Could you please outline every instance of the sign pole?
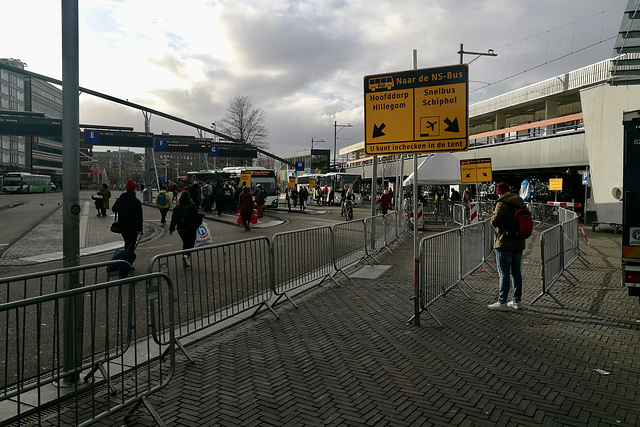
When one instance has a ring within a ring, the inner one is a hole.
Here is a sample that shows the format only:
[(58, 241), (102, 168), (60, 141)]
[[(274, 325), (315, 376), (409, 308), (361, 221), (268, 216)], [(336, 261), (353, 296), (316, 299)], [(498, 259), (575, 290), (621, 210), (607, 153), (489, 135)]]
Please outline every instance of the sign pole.
[[(413, 234), (414, 270), (414, 300), (415, 322), (415, 326), (420, 326), (420, 319), (419, 314), (420, 310), (419, 291), (419, 248), (418, 223), (417, 219), (418, 215), (417, 211), (418, 205), (418, 171), (417, 154), (413, 152), (413, 213), (414, 221)], [(417, 49), (413, 49), (413, 70), (417, 70)]]

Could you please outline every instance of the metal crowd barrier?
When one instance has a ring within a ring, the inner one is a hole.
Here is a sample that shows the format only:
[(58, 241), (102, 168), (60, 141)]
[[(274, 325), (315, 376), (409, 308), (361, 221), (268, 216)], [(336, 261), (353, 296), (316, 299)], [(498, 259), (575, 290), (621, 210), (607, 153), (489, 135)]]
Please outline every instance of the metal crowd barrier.
[(340, 285), (333, 277), (334, 270), (333, 243), (334, 238), (332, 228), (327, 226), (273, 234), (271, 245), (273, 264), (273, 293), (278, 296), (273, 305), (275, 306), (281, 297), (286, 297), (293, 305), (297, 306), (286, 292), (315, 281), (321, 283), (327, 278), (332, 280), (335, 284)]
[(566, 277), (564, 273), (568, 274), (576, 280), (578, 279), (570, 272), (569, 268), (576, 260), (580, 259), (579, 237), (578, 233), (579, 219), (576, 213), (563, 209), (559, 209), (559, 217), (569, 219), (543, 232), (540, 237), (541, 241), (542, 277), (541, 289), (541, 293), (532, 301), (532, 305), (543, 296), (547, 295), (551, 297), (560, 307), (564, 307), (556, 297), (551, 293), (551, 288), (561, 276), (570, 283), (573, 284), (570, 279)]
[(344, 270), (347, 266), (364, 261), (371, 265), (367, 257), (366, 246), (366, 236), (365, 219), (344, 222), (333, 225), (333, 243), (333, 259), (335, 271), (341, 273), (350, 280), (351, 280)]
[(461, 203), (455, 203), (452, 208), (453, 222), (461, 226), (467, 225), (469, 221), (469, 214), (467, 206)]
[[(166, 275), (156, 273), (67, 290), (0, 304), (0, 328), (6, 332), (2, 354), (5, 367), (2, 371), (2, 387), (0, 395), (0, 423), (63, 425), (89, 425), (130, 406), (125, 421), (143, 404), (160, 426), (162, 421), (148, 400), (149, 396), (167, 385), (173, 375), (175, 363), (172, 341), (173, 319), (173, 285)], [(151, 325), (161, 325), (154, 316), (163, 310), (170, 314), (162, 327), (168, 330), (169, 359), (161, 358), (162, 346), (152, 333)], [(158, 307), (158, 291), (168, 296), (164, 301), (167, 307)], [(94, 374), (97, 366), (101, 366), (102, 378)], [(112, 393), (115, 386), (119, 394)]]
[[(56, 269), (10, 277), (0, 278), (0, 302), (8, 303), (51, 294), (70, 289), (72, 282), (76, 288), (107, 282), (114, 277), (118, 277), (118, 267), (124, 265), (129, 266), (128, 262), (121, 260), (116, 260)], [(50, 354), (43, 354), (40, 360), (47, 364), (39, 367), (40, 374), (47, 372), (53, 373), (57, 368), (54, 362), (55, 358)], [(93, 369), (87, 376), (86, 381), (99, 370), (106, 377), (111, 391), (115, 393), (116, 389), (105, 374), (103, 367), (107, 360), (97, 361)], [(6, 388), (12, 385), (8, 369), (8, 364), (4, 364), (0, 373), (0, 386)], [(118, 346), (109, 352), (109, 357), (117, 357), (127, 350), (127, 346)], [(28, 369), (36, 369), (27, 364), (21, 377), (29, 377), (36, 374)], [(107, 267), (114, 267), (112, 274), (107, 271)], [(25, 342), (25, 345), (35, 346), (34, 342)], [(24, 337), (33, 340), (34, 336), (30, 335)], [(8, 338), (8, 331), (6, 331), (5, 342)], [(85, 358), (91, 355), (85, 353)], [(92, 321), (88, 317), (87, 322)]]
[[(249, 310), (255, 309), (254, 315), (258, 313), (262, 307), (266, 307), (277, 317), (275, 312), (268, 303), (272, 295), (272, 264), (269, 238), (264, 237), (250, 239), (160, 254), (155, 256), (149, 261), (148, 272), (160, 271), (168, 275), (176, 287), (174, 308), (176, 323), (176, 336), (175, 343), (192, 362), (194, 361), (185, 348), (181, 340), (210, 326)], [(184, 267), (183, 256), (190, 254), (190, 267)], [(166, 330), (161, 341), (166, 344)], [(162, 317), (169, 316), (165, 312)]]
[(468, 298), (468, 296), (459, 285), (461, 281), (460, 254), (461, 246), (459, 229), (454, 229), (421, 239), (419, 249), (419, 287), (417, 297), (419, 301), (418, 310), (409, 321), (415, 320), (418, 325), (420, 312), (426, 312), (441, 326), (442, 324), (428, 309), (434, 302), (457, 286)]
[[(488, 265), (486, 262), (488, 256), (493, 249), (492, 235), (487, 233), (486, 229), (493, 230), (489, 219), (475, 224), (471, 224), (460, 228), (460, 242), (461, 252), (460, 256), (461, 276), (461, 280), (470, 288), (475, 292), (475, 290), (465, 279), (474, 272), (479, 269), (484, 265)], [(492, 239), (488, 245), (486, 239)]]
[(562, 274), (564, 270), (563, 251), (563, 232), (561, 223), (542, 232), (540, 237), (541, 243), (541, 261), (542, 285), (541, 293), (532, 301), (532, 305), (544, 295), (548, 295), (562, 307), (563, 306), (553, 295), (550, 291), (552, 286)]
[(384, 219), (385, 231), (385, 241), (384, 239), (385, 247), (388, 248), (392, 253), (393, 251), (390, 247), (391, 243), (399, 238), (399, 231), (398, 227), (399, 223), (398, 216), (399, 218), (399, 211), (393, 211), (386, 214)]
[(385, 219), (385, 215), (376, 215), (365, 219), (365, 246), (367, 257), (373, 259), (377, 264), (379, 263), (375, 257), (375, 255), (384, 249), (391, 251), (386, 244), (385, 236), (388, 225)]
[[(4, 278), (0, 278), (0, 302), (9, 302), (57, 292), (68, 288), (67, 284), (71, 282), (71, 275), (74, 275), (73, 283), (80, 283), (84, 286), (106, 282), (114, 278), (118, 278), (118, 267), (124, 265), (130, 266), (126, 261), (120, 260), (116, 260), (76, 266), (14, 276)], [(114, 272), (110, 273), (106, 271), (108, 267), (113, 267)]]

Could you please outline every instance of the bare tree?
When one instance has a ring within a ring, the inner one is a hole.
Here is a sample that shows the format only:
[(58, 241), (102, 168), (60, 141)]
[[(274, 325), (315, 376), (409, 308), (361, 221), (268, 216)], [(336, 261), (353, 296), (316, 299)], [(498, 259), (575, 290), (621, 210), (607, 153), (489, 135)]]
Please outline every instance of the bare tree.
[(248, 96), (238, 96), (229, 100), (229, 109), (225, 117), (218, 122), (218, 125), (224, 133), (236, 139), (262, 149), (268, 149), (269, 145), (266, 139), (268, 135), (268, 130), (265, 126), (266, 114), (262, 109), (253, 106)]

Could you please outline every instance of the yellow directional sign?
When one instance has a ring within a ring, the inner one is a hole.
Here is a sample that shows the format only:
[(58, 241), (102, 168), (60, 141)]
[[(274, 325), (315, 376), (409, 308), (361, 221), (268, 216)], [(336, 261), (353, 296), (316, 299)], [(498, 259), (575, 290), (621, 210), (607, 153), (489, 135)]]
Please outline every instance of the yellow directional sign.
[(461, 180), (462, 183), (482, 182), (492, 181), (492, 174), (491, 157), (482, 159), (460, 160)]
[(365, 151), (367, 155), (408, 154), (415, 153), (464, 151), (468, 150), (468, 68), (466, 64), (461, 65), (390, 73), (364, 77), (365, 113)]

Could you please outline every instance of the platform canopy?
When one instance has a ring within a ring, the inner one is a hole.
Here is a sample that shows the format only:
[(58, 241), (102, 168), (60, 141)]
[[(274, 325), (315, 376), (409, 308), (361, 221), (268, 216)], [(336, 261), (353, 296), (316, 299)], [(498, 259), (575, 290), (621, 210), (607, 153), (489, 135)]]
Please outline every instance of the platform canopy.
[[(418, 168), (418, 185), (426, 185), (430, 184), (437, 185), (455, 185), (461, 183), (460, 162), (452, 153), (436, 153), (431, 155), (420, 164)], [(413, 172), (403, 181), (403, 185), (409, 185), (413, 183)]]

